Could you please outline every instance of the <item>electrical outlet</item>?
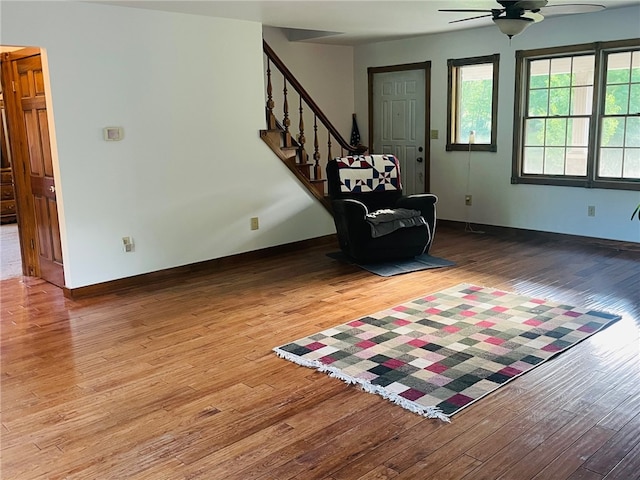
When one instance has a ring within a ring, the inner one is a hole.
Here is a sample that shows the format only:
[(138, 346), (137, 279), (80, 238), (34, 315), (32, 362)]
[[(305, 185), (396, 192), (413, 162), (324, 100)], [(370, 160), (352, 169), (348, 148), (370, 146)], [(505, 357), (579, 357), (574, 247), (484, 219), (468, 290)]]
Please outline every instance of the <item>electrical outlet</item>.
[(259, 221), (258, 217), (252, 217), (250, 221), (250, 226), (251, 230), (258, 230), (259, 228)]
[(472, 195), (465, 195), (465, 205), (467, 206), (471, 206), (472, 204)]
[(595, 206), (591, 205), (589, 206), (588, 207), (588, 216), (593, 217), (595, 216)]

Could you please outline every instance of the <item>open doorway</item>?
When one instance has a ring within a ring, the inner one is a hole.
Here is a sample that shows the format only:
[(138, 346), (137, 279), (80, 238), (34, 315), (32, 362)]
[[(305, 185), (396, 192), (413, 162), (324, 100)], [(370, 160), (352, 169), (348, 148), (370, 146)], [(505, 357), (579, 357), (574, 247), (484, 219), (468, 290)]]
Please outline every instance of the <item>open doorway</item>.
[[(60, 287), (64, 287), (64, 276), (52, 152), (49, 132), (51, 119), (48, 110), (48, 79), (45, 56), (38, 47), (11, 47), (1, 46), (0, 51), (0, 67), (4, 109), (6, 120), (7, 146), (11, 156), (10, 171), (12, 177), (21, 263), (23, 275), (39, 277)], [(7, 246), (12, 243), (7, 239)]]

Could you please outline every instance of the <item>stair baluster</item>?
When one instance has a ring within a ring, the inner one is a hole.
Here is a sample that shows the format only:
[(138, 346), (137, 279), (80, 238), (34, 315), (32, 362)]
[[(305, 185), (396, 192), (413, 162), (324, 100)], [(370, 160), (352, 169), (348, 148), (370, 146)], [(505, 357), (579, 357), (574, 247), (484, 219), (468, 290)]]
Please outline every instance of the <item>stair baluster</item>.
[(267, 93), (267, 101), (266, 105), (267, 109), (267, 121), (268, 129), (273, 129), (277, 128), (275, 118), (273, 111), (275, 104), (272, 94), (273, 90), (272, 91), (271, 71), (270, 64), (270, 60), (271, 59), (267, 58), (267, 87), (266, 85)]
[(319, 150), (319, 143), (317, 129), (318, 131), (317, 121), (317, 117), (318, 116), (314, 115), (314, 152), (313, 157), (315, 162), (314, 167), (314, 178), (318, 180), (321, 176), (321, 170), (319, 162), (321, 157)]
[(331, 136), (330, 132), (328, 132), (327, 137), (328, 141), (327, 142), (327, 161), (330, 161), (332, 158), (331, 147), (332, 145), (331, 140)]
[(299, 98), (299, 133), (297, 139), (299, 146), (299, 163), (304, 164), (308, 163), (308, 155), (305, 149), (306, 137), (305, 139), (304, 130), (303, 108), (302, 99), (302, 95)]
[(283, 123), (285, 139), (285, 146), (290, 148), (291, 144), (291, 135), (289, 131), (290, 123), (289, 114), (289, 110), (287, 92), (287, 80), (288, 79), (284, 78), (283, 99), (283, 113), (284, 115), (283, 119)]

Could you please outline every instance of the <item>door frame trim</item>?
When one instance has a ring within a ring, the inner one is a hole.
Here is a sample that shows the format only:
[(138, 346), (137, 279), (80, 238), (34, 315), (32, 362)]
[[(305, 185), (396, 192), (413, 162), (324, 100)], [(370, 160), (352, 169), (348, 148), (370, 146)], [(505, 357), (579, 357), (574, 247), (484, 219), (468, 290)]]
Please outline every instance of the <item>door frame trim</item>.
[(35, 222), (31, 200), (31, 187), (27, 174), (29, 151), (26, 145), (23, 117), (19, 107), (19, 100), (13, 88), (14, 77), (13, 68), (13, 61), (18, 59), (40, 54), (40, 48), (26, 47), (22, 49), (2, 53), (2, 80), (10, 147), (12, 151), (12, 168), (20, 250), (21, 250), (22, 272), (24, 276), (40, 276), (39, 263), (37, 259), (35, 244), (36, 239)]
[[(2, 85), (9, 133), (8, 133), (13, 162), (11, 166), (13, 174), (19, 242), (21, 253), (23, 275), (43, 278), (43, 266), (40, 262), (39, 253), (39, 239), (33, 201), (33, 193), (29, 176), (31, 169), (29, 162), (30, 154), (24, 122), (24, 118), (20, 105), (18, 91), (14, 91), (11, 82), (16, 81), (13, 69), (13, 62), (22, 59), (39, 55), (43, 70), (48, 68), (44, 59), (43, 50), (39, 47), (28, 46), (17, 50), (1, 53)], [(50, 94), (48, 82), (44, 81), (45, 94), (48, 100)], [(64, 286), (64, 266), (63, 265), (59, 282)], [(47, 101), (47, 116), (49, 121), (52, 114)], [(51, 143), (51, 130), (48, 137)]]
[(431, 67), (431, 60), (422, 62), (367, 68), (368, 80), (368, 145), (373, 146), (374, 130), (374, 113), (373, 90), (374, 75), (382, 73), (417, 70), (424, 70), (425, 78), (425, 103), (424, 107), (425, 123), (425, 133), (424, 131), (425, 146), (424, 159), (425, 163), (424, 192), (430, 192), (430, 146), (430, 127), (431, 81), (430, 77)]

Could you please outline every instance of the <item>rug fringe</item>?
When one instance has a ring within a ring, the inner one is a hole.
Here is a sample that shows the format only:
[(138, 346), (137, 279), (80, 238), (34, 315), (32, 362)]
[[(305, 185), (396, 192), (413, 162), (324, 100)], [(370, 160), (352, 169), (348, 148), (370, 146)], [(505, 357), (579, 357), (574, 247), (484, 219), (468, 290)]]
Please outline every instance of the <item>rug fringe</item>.
[(381, 386), (372, 384), (366, 380), (353, 377), (345, 374), (331, 365), (327, 365), (317, 360), (307, 360), (276, 347), (273, 350), (277, 356), (302, 366), (315, 369), (323, 373), (327, 373), (330, 377), (337, 378), (350, 385), (357, 384), (360, 388), (369, 393), (374, 393), (412, 412), (428, 418), (437, 418), (450, 424), (451, 419), (438, 408), (434, 406), (422, 406), (397, 394), (388, 392)]

